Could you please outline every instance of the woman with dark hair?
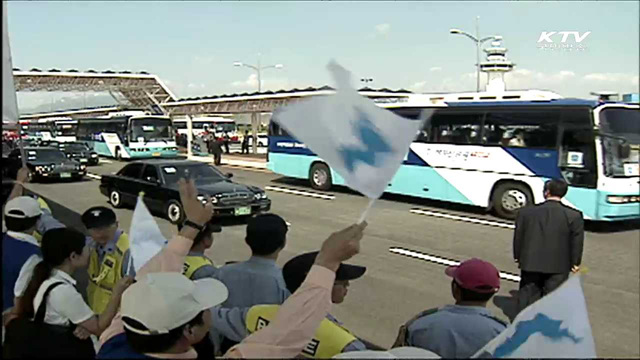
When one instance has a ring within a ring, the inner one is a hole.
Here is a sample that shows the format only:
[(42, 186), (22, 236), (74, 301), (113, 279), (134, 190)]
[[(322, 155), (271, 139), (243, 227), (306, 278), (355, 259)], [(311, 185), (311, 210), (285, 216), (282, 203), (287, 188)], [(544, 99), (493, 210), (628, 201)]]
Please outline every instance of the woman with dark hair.
[(112, 297), (105, 311), (99, 315), (95, 315), (75, 287), (76, 283), (72, 276), (75, 271), (88, 266), (89, 256), (89, 249), (85, 243), (85, 235), (75, 230), (67, 228), (51, 229), (45, 233), (42, 240), (41, 249), (43, 260), (36, 265), (28, 285), (23, 295), (18, 300), (13, 316), (32, 320), (42, 305), (44, 308), (44, 315), (42, 323), (70, 329), (75, 327), (74, 334), (81, 339), (85, 339), (91, 334), (98, 336), (108, 327), (115, 315), (119, 306), (122, 293), (134, 280), (130, 277), (122, 278), (114, 288)]

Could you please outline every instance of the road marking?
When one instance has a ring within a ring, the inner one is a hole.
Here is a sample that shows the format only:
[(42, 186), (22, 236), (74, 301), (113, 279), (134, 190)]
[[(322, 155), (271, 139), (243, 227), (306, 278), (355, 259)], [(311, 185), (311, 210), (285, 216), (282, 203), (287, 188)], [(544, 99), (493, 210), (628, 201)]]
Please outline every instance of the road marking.
[[(410, 257), (447, 266), (455, 266), (460, 264), (460, 262), (455, 260), (440, 257), (406, 249), (395, 247), (389, 249), (389, 251), (393, 253)], [(520, 276), (513, 274), (505, 272), (500, 271), (499, 274), (500, 278), (510, 281), (515, 282), (520, 282)]]
[(99, 163), (105, 163), (109, 164), (114, 162), (109, 160), (103, 159), (99, 159)]
[(260, 168), (245, 166), (234, 165), (224, 164), (220, 165), (222, 166), (237, 169), (252, 171), (257, 172), (268, 173), (272, 173), (271, 171)]
[(87, 172), (86, 176), (94, 179), (101, 180), (101, 176), (99, 175), (88, 173)]
[(331, 200), (335, 199), (335, 196), (309, 192), (290, 189), (278, 187), (268, 186), (264, 190), (268, 190), (280, 192), (304, 196), (316, 198), (327, 200)]
[(515, 229), (515, 225), (513, 223), (501, 222), (489, 220), (474, 218), (443, 213), (426, 210), (418, 209), (411, 209), (410, 212), (416, 214), (430, 216), (445, 218), (455, 220), (485, 225), (493, 226), (510, 229)]

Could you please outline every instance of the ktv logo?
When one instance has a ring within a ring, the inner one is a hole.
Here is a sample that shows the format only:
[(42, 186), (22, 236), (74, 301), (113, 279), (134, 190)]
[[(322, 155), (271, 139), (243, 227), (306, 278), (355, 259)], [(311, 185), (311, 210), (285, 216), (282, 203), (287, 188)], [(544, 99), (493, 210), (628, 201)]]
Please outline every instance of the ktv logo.
[[(583, 51), (587, 48), (581, 43), (592, 33), (589, 31), (581, 34), (577, 31), (561, 31), (557, 32), (553, 31), (542, 31), (537, 41), (538, 45), (538, 48), (544, 50), (578, 51)], [(572, 34), (573, 38), (573, 42), (568, 42)]]

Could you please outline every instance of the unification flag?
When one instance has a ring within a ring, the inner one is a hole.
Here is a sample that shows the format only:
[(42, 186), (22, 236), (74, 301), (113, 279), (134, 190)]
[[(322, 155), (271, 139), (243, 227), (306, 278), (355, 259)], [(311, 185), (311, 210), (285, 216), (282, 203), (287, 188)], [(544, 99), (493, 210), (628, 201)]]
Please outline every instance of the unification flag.
[(2, 110), (3, 126), (12, 129), (17, 129), (18, 120), (19, 116), (17, 107), (16, 92), (14, 85), (13, 70), (8, 32), (7, 9), (7, 2), (3, 0), (2, 5), (3, 37), (2, 76), (3, 85), (2, 89)]
[(414, 139), (422, 121), (406, 119), (379, 107), (372, 101), (360, 95), (350, 84), (351, 74), (332, 60), (328, 68), (335, 80), (337, 87), (335, 95), (318, 97), (287, 107), (278, 113), (277, 122), (312, 151), (329, 164), (332, 169), (342, 176), (350, 187), (373, 199), (379, 198), (385, 190), (408, 152), (410, 143)]
[(141, 267), (145, 264), (163, 248), (168, 242), (162, 234), (156, 222), (150, 213), (143, 201), (143, 194), (138, 196), (137, 202), (132, 219), (132, 223), (129, 234), (131, 256), (136, 273), (138, 273)]
[(588, 316), (586, 304), (580, 281), (579, 275), (572, 275), (562, 286), (525, 309), (517, 316), (509, 327), (475, 354), (473, 358), (595, 358), (597, 355)]

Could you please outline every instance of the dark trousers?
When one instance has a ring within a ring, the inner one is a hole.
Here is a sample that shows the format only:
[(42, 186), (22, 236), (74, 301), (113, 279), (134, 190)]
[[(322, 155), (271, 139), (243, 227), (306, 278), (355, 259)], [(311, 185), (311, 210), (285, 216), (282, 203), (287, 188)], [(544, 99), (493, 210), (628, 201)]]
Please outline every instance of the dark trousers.
[(551, 274), (535, 272), (521, 271), (521, 277), (517, 300), (518, 313), (528, 306), (559, 287), (562, 283), (568, 279), (569, 273)]
[(242, 152), (243, 154), (247, 153), (248, 155), (249, 151), (249, 147), (248, 142), (243, 142), (242, 145)]
[(224, 143), (225, 151), (228, 155), (230, 153), (229, 148), (229, 141), (225, 141)]
[(213, 154), (214, 158), (214, 164), (217, 166), (221, 165), (222, 154), (218, 152), (217, 152)]

